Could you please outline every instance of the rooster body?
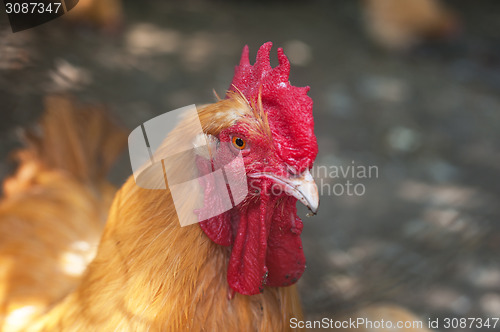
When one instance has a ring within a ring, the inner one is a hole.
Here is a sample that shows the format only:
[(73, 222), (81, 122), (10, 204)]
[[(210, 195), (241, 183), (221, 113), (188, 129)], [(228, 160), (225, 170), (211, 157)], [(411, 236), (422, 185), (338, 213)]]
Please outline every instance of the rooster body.
[[(223, 221), (216, 219), (210, 220), (202, 228), (197, 224), (186, 227), (180, 227), (170, 190), (151, 190), (139, 188), (132, 176), (116, 195), (96, 257), (90, 265), (77, 290), (70, 295), (36, 324), (36, 330), (81, 331), (97, 330), (152, 331), (233, 331), (243, 329), (250, 331), (292, 331), (289, 322), (292, 317), (302, 319), (302, 311), (299, 297), (295, 285), (287, 287), (268, 287), (251, 296), (241, 294), (228, 286), (228, 272), (234, 247), (220, 245), (207, 236), (204, 227), (212, 234), (213, 229), (209, 222), (215, 223), (218, 228)], [(231, 97), (200, 109), (199, 118), (206, 134), (220, 137), (224, 130), (233, 126), (242, 114), (255, 114), (242, 96), (232, 95)], [(181, 125), (167, 138), (167, 142), (182, 139), (191, 141), (197, 138), (186, 136), (185, 127)], [(177, 172), (182, 172), (188, 164), (195, 165), (199, 155), (193, 154), (177, 164)], [(289, 220), (293, 210), (283, 210), (275, 217)], [(248, 214), (248, 206), (255, 203), (259, 212), (261, 201), (254, 197), (253, 202), (246, 202), (244, 210)], [(149, 180), (155, 182), (164, 182), (163, 176), (154, 175)], [(263, 287), (262, 275), (256, 287)], [(190, 212), (193, 207), (186, 207)]]

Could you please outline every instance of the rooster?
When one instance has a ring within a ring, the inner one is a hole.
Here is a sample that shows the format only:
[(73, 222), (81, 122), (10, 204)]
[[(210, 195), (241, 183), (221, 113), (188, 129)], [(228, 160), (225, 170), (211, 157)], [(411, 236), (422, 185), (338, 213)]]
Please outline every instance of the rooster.
[[(42, 120), (41, 133), (27, 132), (28, 147), (17, 154), (21, 164), (16, 174), (4, 183), (5, 196), (0, 203), (0, 323), (3, 331), (292, 331), (291, 319), (303, 321), (301, 305), (295, 284), (305, 270), (305, 262), (300, 236), (303, 226), (294, 206), (299, 199), (315, 214), (319, 204), (317, 188), (309, 172), (318, 150), (313, 130), (312, 101), (307, 95), (308, 88), (297, 88), (288, 83), (289, 63), (282, 49), (278, 50), (279, 67), (273, 68), (269, 65), (270, 42), (259, 49), (255, 65), (250, 65), (246, 46), (226, 98), (200, 108), (198, 115), (204, 132), (201, 136), (186, 130), (190, 124), (183, 123), (170, 134), (155, 155), (161, 155), (161, 148), (185, 141), (195, 147), (172, 167), (180, 173), (193, 164), (193, 177), (207, 175), (236, 155), (243, 157), (249, 194), (231, 210), (211, 218), (199, 217), (219, 203), (212, 193), (214, 182), (207, 177), (201, 182), (203, 205), (199, 210), (185, 205), (186, 211), (198, 217), (201, 222), (181, 228), (170, 190), (148, 190), (136, 185), (137, 178), (131, 176), (115, 196), (115, 188), (103, 178), (125, 142), (124, 132), (97, 108), (77, 107), (71, 99), (64, 97), (47, 98), (47, 111)], [(411, 320), (418, 319), (403, 308), (378, 306), (356, 313), (353, 317), (367, 317), (371, 319)], [(164, 174), (146, 173), (147, 181), (165, 183)], [(207, 143), (207, 149), (199, 149), (200, 140)], [(234, 175), (226, 168), (228, 178)]]
[[(289, 81), (290, 64), (282, 49), (278, 49), (279, 66), (272, 68), (269, 61), (271, 42), (260, 47), (254, 66), (249, 63), (249, 47), (245, 47), (226, 98), (200, 108), (198, 113), (209, 154), (194, 148), (184, 161), (189, 163), (173, 166), (183, 168), (192, 165), (199, 177), (236, 154), (243, 158), (249, 192), (243, 201), (230, 210), (189, 226), (180, 226), (170, 190), (150, 190), (139, 187), (132, 176), (115, 195), (96, 255), (76, 285), (72, 278), (66, 285), (54, 280), (45, 290), (57, 289), (47, 300), (37, 304), (26, 328), (30, 331), (289, 331), (291, 318), (302, 319), (302, 309), (295, 284), (306, 268), (300, 235), (304, 226), (296, 211), (297, 199), (304, 203), (315, 214), (319, 203), (317, 188), (309, 172), (318, 151), (313, 129), (312, 100), (307, 95), (309, 88), (293, 87)], [(88, 224), (76, 220), (81, 241), (92, 243), (98, 231), (102, 214), (93, 215), (94, 220)], [(182, 124), (167, 136), (165, 142), (187, 142), (196, 146), (200, 136), (186, 133)], [(185, 207), (189, 213), (199, 216), (212, 205), (217, 203), (211, 195), (212, 183), (199, 181), (206, 203), (200, 210)], [(45, 274), (43, 278), (26, 279), (25, 290), (35, 285), (34, 291), (44, 292), (41, 283), (55, 277), (55, 271), (38, 271), (35, 265), (33, 273)], [(51, 253), (40, 253), (38, 248), (27, 248), (28, 264), (34, 264), (34, 257), (52, 260)], [(102, 189), (93, 185), (94, 191), (79, 187), (91, 202), (108, 205), (92, 196)], [(53, 153), (70, 153), (59, 149), (59, 140), (72, 141), (61, 136), (44, 149), (53, 149)], [(67, 188), (65, 197), (54, 197), (54, 204), (73, 204), (63, 200), (72, 198), (73, 189)], [(100, 163), (83, 155), (73, 167)], [(43, 227), (51, 228), (55, 238), (61, 230), (54, 219)], [(82, 185), (77, 180), (61, 180), (54, 181), (60, 186)], [(34, 211), (37, 220), (25, 224), (38, 224), (38, 219), (54, 217), (40, 213), (42, 206)], [(164, 183), (164, 176), (150, 173), (148, 181)], [(75, 205), (73, 219), (90, 207)], [(34, 231), (19, 234), (18, 242), (37, 235)], [(39, 184), (37, 194), (44, 195), (44, 184)], [(69, 244), (73, 238), (72, 234), (60, 246)], [(3, 292), (6, 303), (11, 294)], [(38, 241), (51, 241), (49, 235)], [(10, 237), (4, 228), (4, 238)]]
[(41, 123), (40, 131), (29, 131), (25, 134), (29, 146), (16, 154), (21, 164), (17, 173), (4, 182), (4, 196), (0, 202), (0, 327), (2, 331), (21, 331), (34, 319), (76, 287), (87, 264), (93, 257), (116, 189), (104, 177), (126, 142), (126, 132), (110, 120), (101, 107), (79, 106), (69, 97), (51, 96), (46, 99), (46, 112)]

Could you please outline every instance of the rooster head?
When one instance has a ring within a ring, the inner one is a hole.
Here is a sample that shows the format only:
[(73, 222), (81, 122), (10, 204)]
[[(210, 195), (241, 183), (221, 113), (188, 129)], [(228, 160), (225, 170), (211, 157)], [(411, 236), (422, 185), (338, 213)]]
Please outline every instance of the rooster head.
[[(315, 214), (319, 204), (318, 191), (310, 172), (318, 150), (313, 128), (312, 100), (307, 94), (309, 87), (294, 87), (289, 82), (290, 64), (282, 49), (278, 49), (279, 66), (272, 68), (269, 59), (272, 42), (260, 46), (255, 64), (250, 65), (247, 45), (243, 50), (240, 63), (236, 68), (234, 77), (226, 97), (212, 113), (211, 123), (204, 128), (214, 142), (213, 156), (210, 161), (202, 157), (196, 160), (201, 173), (207, 173), (237, 155), (243, 158), (248, 188), (248, 193), (243, 201), (227, 212), (200, 222), (201, 229), (215, 243), (231, 247), (227, 276), (228, 284), (234, 291), (247, 295), (258, 294), (264, 290), (264, 286), (281, 287), (293, 284), (300, 278), (305, 268), (305, 260), (300, 236), (304, 225), (297, 214), (296, 205), (297, 200), (303, 203)], [(204, 184), (206, 193), (216, 185)]]

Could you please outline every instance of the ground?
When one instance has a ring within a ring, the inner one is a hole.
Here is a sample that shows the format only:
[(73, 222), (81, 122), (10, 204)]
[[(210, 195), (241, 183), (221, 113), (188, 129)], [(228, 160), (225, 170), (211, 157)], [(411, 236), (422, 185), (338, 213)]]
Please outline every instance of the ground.
[[(0, 15), (0, 177), (5, 177), (13, 168), (7, 157), (19, 145), (18, 128), (32, 124), (43, 111), (42, 98), (49, 93), (64, 92), (74, 94), (80, 101), (106, 103), (118, 120), (131, 129), (159, 114), (187, 105), (214, 101), (213, 90), (222, 96), (229, 84), (243, 45), (249, 44), (252, 58), (260, 45), (269, 40), (285, 49), (292, 62), (291, 83), (311, 87), (319, 149), (315, 176), (321, 191), (321, 206), (317, 217), (304, 217), (303, 241), (308, 262), (306, 271), (299, 284), (306, 313), (310, 318), (333, 317), (368, 303), (381, 302), (404, 305), (424, 318), (447, 317), (484, 318), (500, 316), (500, 210), (497, 204), (500, 200), (500, 28), (498, 1), (482, 0), (481, 5), (463, 0), (449, 2), (462, 18), (462, 33), (456, 39), (442, 44), (428, 45), (412, 52), (392, 53), (380, 48), (370, 40), (364, 30), (359, 5), (356, 1), (330, 3), (325, 1), (234, 3), (219, 1), (191, 1), (181, 6), (172, 2), (130, 1), (124, 3), (126, 17), (122, 27), (114, 31), (100, 31), (91, 27), (71, 25), (62, 18), (31, 30), (12, 34), (4, 14)], [(132, 172), (125, 153), (111, 176), (118, 186)], [(356, 173), (345, 177), (339, 174), (349, 166), (356, 167)], [(357, 172), (371, 165), (372, 174)]]

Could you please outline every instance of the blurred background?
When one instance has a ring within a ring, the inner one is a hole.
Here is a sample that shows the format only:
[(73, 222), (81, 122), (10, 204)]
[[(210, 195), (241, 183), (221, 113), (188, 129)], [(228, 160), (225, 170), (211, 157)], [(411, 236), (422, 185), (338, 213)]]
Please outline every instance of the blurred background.
[[(389, 303), (404, 306), (424, 318), (447, 317), (499, 317), (500, 313), (500, 87), (500, 2), (492, 0), (473, 1), (459, 0), (445, 2), (384, 0), (346, 1), (192, 1), (179, 1), (81, 0), (74, 12), (36, 28), (12, 34), (6, 15), (0, 13), (0, 178), (4, 178), (15, 168), (8, 155), (21, 145), (17, 129), (34, 124), (43, 111), (43, 97), (56, 93), (69, 93), (81, 102), (105, 104), (119, 121), (131, 130), (155, 116), (186, 105), (214, 102), (213, 89), (222, 97), (228, 87), (243, 46), (248, 43), (252, 59), (260, 45), (267, 41), (273, 41), (272, 64), (277, 65), (276, 47), (283, 47), (292, 64), (290, 81), (296, 86), (311, 86), (319, 149), (316, 166), (335, 167), (354, 165), (377, 166), (379, 176), (366, 179), (316, 175), (322, 194), (319, 215), (304, 219), (303, 239), (308, 265), (299, 285), (307, 318), (334, 317), (372, 303)], [(364, 195), (335, 195), (328, 186), (348, 181), (364, 185)], [(110, 176), (119, 187), (132, 172), (126, 151)]]

